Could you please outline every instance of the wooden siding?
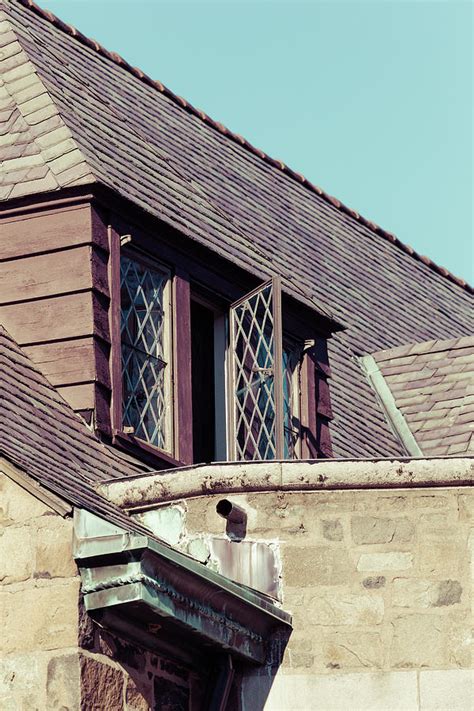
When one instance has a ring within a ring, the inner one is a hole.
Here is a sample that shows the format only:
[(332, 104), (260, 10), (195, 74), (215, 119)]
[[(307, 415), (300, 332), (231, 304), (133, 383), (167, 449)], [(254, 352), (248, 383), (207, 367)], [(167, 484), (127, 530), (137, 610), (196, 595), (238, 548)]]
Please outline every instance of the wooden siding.
[(108, 266), (108, 247), (107, 228), (99, 212), (85, 197), (83, 202), (59, 203), (52, 202), (5, 212), (0, 218), (0, 322), (72, 407), (77, 411), (93, 411), (96, 425), (100, 420), (102, 430), (110, 431), (109, 401), (110, 393), (109, 353), (110, 349)]

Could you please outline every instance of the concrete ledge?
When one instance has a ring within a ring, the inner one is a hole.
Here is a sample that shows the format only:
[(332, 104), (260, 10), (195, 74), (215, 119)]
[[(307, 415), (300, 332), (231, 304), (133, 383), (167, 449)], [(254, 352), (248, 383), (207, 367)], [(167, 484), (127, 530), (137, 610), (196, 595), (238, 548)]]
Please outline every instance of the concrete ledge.
[(473, 458), (418, 458), (358, 460), (307, 460), (303, 461), (235, 462), (193, 466), (106, 482), (98, 486), (99, 493), (114, 503), (126, 509), (141, 509), (178, 499), (219, 494), (277, 491), (314, 491), (356, 489), (391, 489), (462, 486), (471, 486), (473, 482), (474, 462)]

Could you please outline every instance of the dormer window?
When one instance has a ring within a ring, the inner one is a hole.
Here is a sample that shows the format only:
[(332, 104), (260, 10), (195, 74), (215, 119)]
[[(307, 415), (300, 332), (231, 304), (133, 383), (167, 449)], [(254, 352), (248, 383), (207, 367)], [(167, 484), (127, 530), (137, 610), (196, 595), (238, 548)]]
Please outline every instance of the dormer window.
[[(320, 412), (324, 418), (320, 373), (316, 371), (315, 331), (306, 314), (296, 310), (285, 295), (282, 300), (280, 280), (275, 276), (232, 303), (228, 295), (244, 291), (231, 275), (224, 280), (210, 272), (207, 278), (194, 277), (192, 262), (185, 262), (181, 254), (125, 235), (121, 247), (113, 261), (113, 274), (120, 275), (120, 294), (113, 292), (113, 342), (112, 435), (114, 443), (144, 458), (157, 468), (185, 464), (231, 460), (279, 460), (318, 456), (318, 447), (328, 428), (323, 420), (321, 432), (317, 431), (316, 414)], [(151, 256), (159, 252), (166, 265)]]
[(148, 443), (168, 452), (172, 452), (173, 430), (172, 417), (171, 326), (170, 271), (154, 262), (122, 254), (120, 259), (121, 281), (121, 344), (122, 366), (122, 420), (123, 430)]

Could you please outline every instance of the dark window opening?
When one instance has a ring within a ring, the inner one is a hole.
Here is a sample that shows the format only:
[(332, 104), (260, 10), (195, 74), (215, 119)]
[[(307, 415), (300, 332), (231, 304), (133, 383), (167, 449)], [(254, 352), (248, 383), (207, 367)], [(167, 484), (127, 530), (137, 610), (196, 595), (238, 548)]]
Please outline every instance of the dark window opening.
[(215, 368), (214, 364), (215, 354), (214, 340), (215, 320), (215, 313), (198, 302), (191, 301), (191, 329), (192, 405), (193, 439), (193, 458), (195, 463), (211, 462), (215, 460), (215, 424)]

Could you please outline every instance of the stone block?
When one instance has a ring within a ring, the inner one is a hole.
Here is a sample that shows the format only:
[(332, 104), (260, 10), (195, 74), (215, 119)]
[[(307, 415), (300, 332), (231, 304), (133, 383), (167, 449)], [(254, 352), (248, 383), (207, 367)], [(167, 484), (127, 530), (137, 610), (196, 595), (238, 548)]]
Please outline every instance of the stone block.
[(26, 580), (32, 576), (34, 565), (34, 553), (32, 532), (29, 526), (24, 525), (22, 526), (9, 526), (0, 531), (0, 581), (3, 585)]
[(39, 522), (36, 538), (36, 550), (35, 575), (47, 577), (73, 577), (78, 575), (78, 570), (72, 555), (72, 522), (57, 516), (47, 516)]
[(67, 711), (80, 711), (80, 676), (79, 657), (78, 653), (73, 653), (54, 657), (49, 660), (47, 668), (46, 694), (47, 698), (47, 709), (67, 709)]
[(467, 493), (463, 493), (458, 495), (458, 505), (459, 517), (460, 521), (464, 522), (468, 522), (474, 520), (474, 494)]
[(357, 565), (357, 571), (364, 572), (398, 570), (405, 570), (413, 567), (413, 554), (409, 552), (381, 552), (379, 553), (369, 553), (360, 555)]
[(466, 556), (461, 554), (460, 540), (452, 539), (454, 540), (432, 540), (427, 538), (421, 541), (419, 548), (418, 559), (418, 567), (422, 575), (426, 577), (441, 576), (448, 578), (457, 578), (463, 574), (467, 569), (467, 560)]
[(136, 679), (128, 678), (126, 684), (126, 711), (149, 711), (152, 707), (152, 693), (150, 683), (144, 673), (143, 678)]
[(284, 584), (293, 587), (302, 587), (320, 585), (338, 585), (347, 581), (353, 571), (353, 565), (346, 550), (338, 548), (321, 546), (301, 546), (301, 547), (286, 545), (283, 550), (283, 576)]
[(392, 605), (396, 607), (431, 608), (445, 607), (455, 605), (460, 603), (462, 594), (462, 587), (459, 581), (453, 580), (436, 581), (423, 579), (407, 578), (395, 578), (392, 584)]
[(420, 711), (466, 711), (474, 707), (474, 672), (470, 670), (450, 670), (430, 671), (420, 671)]
[(45, 697), (46, 675), (44, 662), (36, 652), (27, 654), (0, 655), (0, 710), (5, 711), (41, 710), (46, 708)]
[(392, 642), (390, 650), (390, 663), (392, 667), (404, 668), (437, 667), (468, 666), (470, 662), (469, 644), (470, 630), (469, 618), (465, 617), (424, 614), (409, 614), (395, 618), (392, 622), (393, 632)]
[(108, 711), (122, 711), (123, 707), (123, 696), (124, 676), (121, 670), (117, 668), (101, 662), (93, 658), (80, 655), (80, 662), (81, 688), (81, 711), (103, 711), (105, 708)]
[(379, 589), (385, 586), (386, 582), (385, 576), (369, 576), (362, 581), (362, 585), (367, 589)]
[(79, 580), (62, 581), (58, 579), (54, 581), (37, 581), (35, 585), (29, 584), (9, 589), (5, 589), (0, 592), (0, 618), (2, 622), (2, 633), (0, 637), (0, 649), (4, 654), (34, 650), (53, 650), (77, 645)]
[(351, 523), (352, 537), (354, 542), (358, 545), (393, 543), (403, 543), (411, 541), (413, 538), (415, 529), (413, 524), (407, 517), (399, 518), (385, 518), (370, 516), (354, 516)]
[(33, 519), (52, 512), (48, 507), (0, 471), (0, 524), (19, 524), (23, 522), (29, 522)]
[(348, 709), (352, 711), (418, 711), (418, 698), (417, 677), (415, 672), (369, 673), (361, 673), (316, 675), (312, 674), (302, 675), (279, 674), (266, 680), (258, 676), (248, 676), (243, 680), (242, 697), (242, 711), (252, 711), (263, 708), (267, 711), (341, 711)]
[(381, 596), (344, 592), (322, 591), (312, 599), (310, 606), (301, 612), (311, 624), (324, 626), (353, 625), (371, 626), (381, 624), (384, 614), (384, 602)]
[(323, 664), (326, 669), (341, 669), (345, 670), (358, 669), (377, 669), (383, 667), (384, 659), (384, 650), (381, 635), (377, 633), (358, 632), (333, 632), (330, 636), (326, 636), (321, 642), (323, 653)]
[(328, 520), (322, 520), (322, 534), (325, 539), (332, 541), (341, 541), (343, 538), (343, 530), (342, 525), (339, 519), (332, 519)]

